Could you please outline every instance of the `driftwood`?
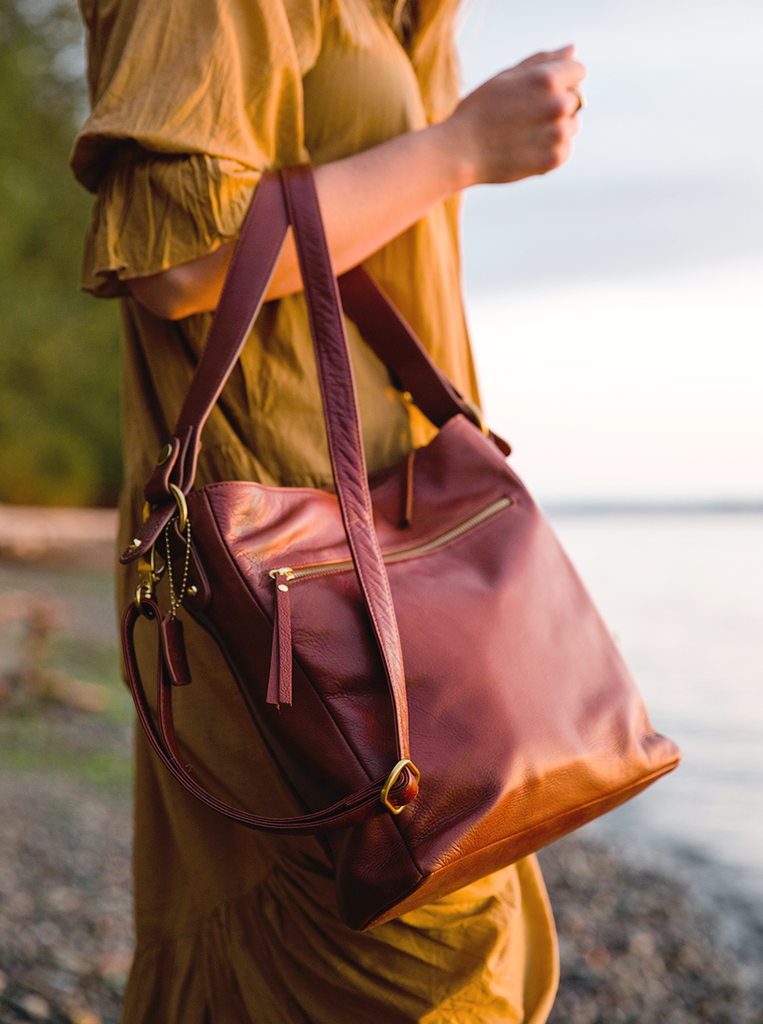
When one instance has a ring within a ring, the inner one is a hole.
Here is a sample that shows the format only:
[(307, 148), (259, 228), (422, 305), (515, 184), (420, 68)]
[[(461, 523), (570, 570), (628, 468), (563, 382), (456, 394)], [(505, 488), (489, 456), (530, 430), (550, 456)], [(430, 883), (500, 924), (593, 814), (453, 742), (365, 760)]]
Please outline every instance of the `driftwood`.
[(115, 554), (118, 514), (116, 509), (47, 508), (0, 505), (0, 558), (36, 562), (53, 565), (75, 565), (88, 569), (107, 569), (113, 566)]

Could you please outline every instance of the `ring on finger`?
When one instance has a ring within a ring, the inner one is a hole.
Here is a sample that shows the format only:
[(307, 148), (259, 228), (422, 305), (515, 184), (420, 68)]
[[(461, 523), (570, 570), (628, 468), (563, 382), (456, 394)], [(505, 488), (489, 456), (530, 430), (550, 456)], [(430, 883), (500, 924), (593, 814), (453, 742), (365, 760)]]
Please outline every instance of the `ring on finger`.
[(578, 105), (573, 112), (573, 116), (586, 106), (586, 102), (584, 94), (581, 88), (577, 86), (572, 86), (569, 91), (578, 99)]

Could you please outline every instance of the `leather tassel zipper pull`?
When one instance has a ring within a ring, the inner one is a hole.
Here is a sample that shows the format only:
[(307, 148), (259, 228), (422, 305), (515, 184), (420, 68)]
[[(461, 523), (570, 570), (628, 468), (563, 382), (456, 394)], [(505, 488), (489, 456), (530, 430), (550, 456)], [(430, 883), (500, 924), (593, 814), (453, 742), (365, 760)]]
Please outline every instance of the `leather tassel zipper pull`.
[(289, 583), (294, 577), (292, 570), (286, 567), (271, 571), (270, 575), (275, 580), (275, 608), (273, 626), (273, 635), (269, 677), (266, 698), (267, 703), (279, 706), (283, 704), (292, 705), (292, 651), (290, 593)]
[(185, 648), (182, 622), (170, 612), (159, 622), (159, 631), (162, 654), (173, 686), (183, 686), (191, 684), (191, 675)]

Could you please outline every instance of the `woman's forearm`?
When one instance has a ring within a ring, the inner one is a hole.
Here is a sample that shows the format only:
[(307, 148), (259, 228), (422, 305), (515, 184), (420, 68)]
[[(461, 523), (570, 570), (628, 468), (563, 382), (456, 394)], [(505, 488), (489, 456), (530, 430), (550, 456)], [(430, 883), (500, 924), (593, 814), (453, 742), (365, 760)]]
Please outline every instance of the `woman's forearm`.
[[(407, 133), (352, 157), (318, 167), (316, 171), (316, 183), (331, 256), (337, 273), (342, 273), (356, 265), (422, 218), (432, 206), (473, 183), (469, 164), (451, 150), (449, 133), (444, 125), (435, 125), (421, 131)], [(291, 250), (277, 267), (272, 286), (273, 297), (302, 288), (296, 267), (296, 252), (291, 241)]]
[[(448, 148), (439, 125), (421, 131), (403, 134), (365, 152), (316, 168), (316, 184), (330, 252), (336, 273), (340, 274), (354, 266), (416, 222), (436, 203), (467, 185), (468, 168)], [(151, 276), (128, 280), (129, 289), (142, 303), (163, 318), (175, 319), (216, 308), (235, 243), (229, 241), (208, 255)], [(290, 232), (267, 294), (269, 300), (301, 290), (302, 285), (294, 242)]]
[[(586, 72), (572, 57), (572, 47), (552, 53), (539, 54), (488, 81), (468, 96), (445, 122), (395, 137), (366, 151), (316, 168), (316, 180), (321, 210), (334, 268), (337, 275), (355, 266), (424, 216), (433, 205), (466, 187), (482, 182), (505, 182), (547, 172), (567, 159), (579, 104), (574, 88)], [(131, 279), (126, 283), (135, 297), (163, 319), (177, 319), (216, 308), (235, 243), (226, 242), (211, 254), (148, 277)], [(294, 241), (289, 235), (266, 297), (272, 300), (302, 289)]]

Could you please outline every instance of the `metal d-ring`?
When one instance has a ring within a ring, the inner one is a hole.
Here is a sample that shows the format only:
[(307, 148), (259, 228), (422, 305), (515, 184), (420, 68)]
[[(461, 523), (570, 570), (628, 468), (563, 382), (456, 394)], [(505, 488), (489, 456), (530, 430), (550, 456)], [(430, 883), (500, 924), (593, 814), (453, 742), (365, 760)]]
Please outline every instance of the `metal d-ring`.
[(174, 484), (170, 482), (169, 487), (177, 505), (179, 521), (177, 526), (182, 534), (186, 529), (188, 521), (188, 510), (186, 497), (182, 490)]
[(398, 815), (404, 810), (407, 805), (395, 806), (389, 799), (390, 791), (397, 781), (405, 768), (409, 768), (414, 776), (417, 784), (420, 782), (421, 776), (419, 771), (410, 759), (402, 759), (395, 766), (390, 773), (380, 793), (380, 800), (383, 806), (394, 815)]

